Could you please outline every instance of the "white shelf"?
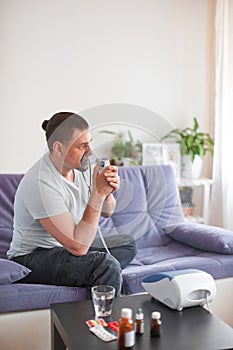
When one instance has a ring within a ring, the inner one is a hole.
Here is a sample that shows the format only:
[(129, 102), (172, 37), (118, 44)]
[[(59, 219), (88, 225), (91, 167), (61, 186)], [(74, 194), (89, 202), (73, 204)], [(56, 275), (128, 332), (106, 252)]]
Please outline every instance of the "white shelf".
[(192, 179), (185, 178), (182, 178), (178, 179), (178, 186), (181, 187), (195, 187), (202, 186), (211, 185), (213, 184), (213, 180), (208, 178)]
[(182, 178), (178, 179), (178, 185), (180, 188), (183, 187), (199, 187), (199, 186), (203, 187), (202, 208), (202, 216), (186, 216), (187, 219), (193, 221), (203, 223), (207, 223), (208, 221), (208, 217), (210, 201), (211, 187), (213, 183), (213, 180), (208, 178), (192, 179), (185, 178)]
[(204, 218), (200, 216), (195, 216), (196, 215), (192, 216), (186, 216), (184, 217), (190, 221), (200, 223), (205, 223)]

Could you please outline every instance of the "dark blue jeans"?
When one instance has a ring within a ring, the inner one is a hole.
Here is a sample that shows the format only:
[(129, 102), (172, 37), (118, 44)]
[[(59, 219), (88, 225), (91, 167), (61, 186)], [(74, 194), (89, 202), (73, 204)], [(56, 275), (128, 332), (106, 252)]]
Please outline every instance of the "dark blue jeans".
[(128, 265), (135, 255), (136, 251), (135, 241), (125, 244), (127, 240), (126, 235), (117, 237), (118, 243), (122, 240), (122, 246), (115, 247), (113, 242), (116, 238), (110, 237), (106, 240), (109, 247), (114, 246), (110, 250), (111, 255), (106, 253), (105, 249), (100, 247), (96, 248), (94, 244), (85, 255), (79, 256), (75, 256), (62, 247), (55, 247), (50, 249), (38, 248), (31, 253), (23, 256), (16, 256), (13, 260), (27, 267), (33, 271), (30, 274), (21, 280), (20, 283), (32, 283), (86, 287), (90, 290), (92, 286), (100, 284), (107, 284), (116, 287), (116, 294), (119, 295), (121, 291), (122, 283), (121, 269)]

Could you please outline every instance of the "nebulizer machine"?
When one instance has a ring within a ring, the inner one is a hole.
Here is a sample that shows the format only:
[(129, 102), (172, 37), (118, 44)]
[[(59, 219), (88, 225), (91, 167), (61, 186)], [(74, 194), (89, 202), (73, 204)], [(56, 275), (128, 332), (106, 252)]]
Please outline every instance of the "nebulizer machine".
[(142, 285), (147, 292), (153, 297), (169, 307), (181, 311), (183, 308), (200, 305), (209, 304), (214, 298), (216, 294), (216, 287), (214, 279), (209, 273), (196, 269), (183, 269), (185, 270), (168, 271), (156, 273), (147, 277), (142, 281)]

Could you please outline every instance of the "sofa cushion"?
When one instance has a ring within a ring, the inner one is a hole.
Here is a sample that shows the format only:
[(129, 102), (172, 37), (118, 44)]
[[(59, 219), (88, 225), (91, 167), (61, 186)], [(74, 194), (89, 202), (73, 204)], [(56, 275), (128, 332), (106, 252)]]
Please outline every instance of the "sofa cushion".
[(192, 223), (188, 222), (184, 222), (176, 227), (171, 232), (167, 226), (168, 235), (173, 239), (179, 242), (187, 244), (191, 246), (202, 250), (224, 254), (233, 254), (233, 232), (219, 227), (209, 226), (197, 223)]
[(27, 276), (31, 271), (31, 270), (22, 265), (19, 264), (13, 261), (12, 261), (5, 259), (0, 259), (0, 272), (1, 270), (0, 277), (0, 285), (10, 284), (19, 280)]
[(91, 297), (89, 296), (86, 288), (76, 287), (59, 286), (53, 285), (31, 284), (26, 284), (17, 283), (13, 284), (1, 285), (0, 300), (0, 312), (21, 311), (38, 309), (49, 308), (51, 304), (55, 303), (76, 301), (80, 300), (84, 300)]
[(120, 167), (119, 172), (121, 179), (121, 185), (119, 191), (115, 194), (117, 203), (116, 208), (112, 217), (107, 219), (102, 218), (100, 222), (101, 231), (104, 235), (121, 233), (131, 235), (132, 239), (136, 240), (139, 249), (144, 248), (163, 246), (171, 240), (169, 236), (165, 234), (163, 228), (169, 224), (177, 224), (183, 216), (178, 189), (175, 176), (174, 169), (171, 165), (166, 165), (162, 166), (152, 166)]

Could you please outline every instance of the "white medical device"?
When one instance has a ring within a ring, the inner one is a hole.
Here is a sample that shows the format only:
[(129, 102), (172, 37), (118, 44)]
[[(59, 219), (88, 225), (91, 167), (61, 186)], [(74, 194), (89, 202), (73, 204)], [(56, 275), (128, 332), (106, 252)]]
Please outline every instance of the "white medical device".
[(216, 294), (216, 286), (213, 277), (209, 274), (203, 271), (196, 269), (183, 269), (185, 270), (169, 271), (154, 274), (147, 277), (142, 281), (142, 285), (147, 292), (153, 297), (173, 309), (180, 311), (184, 308), (194, 306), (207, 304), (213, 300)]

